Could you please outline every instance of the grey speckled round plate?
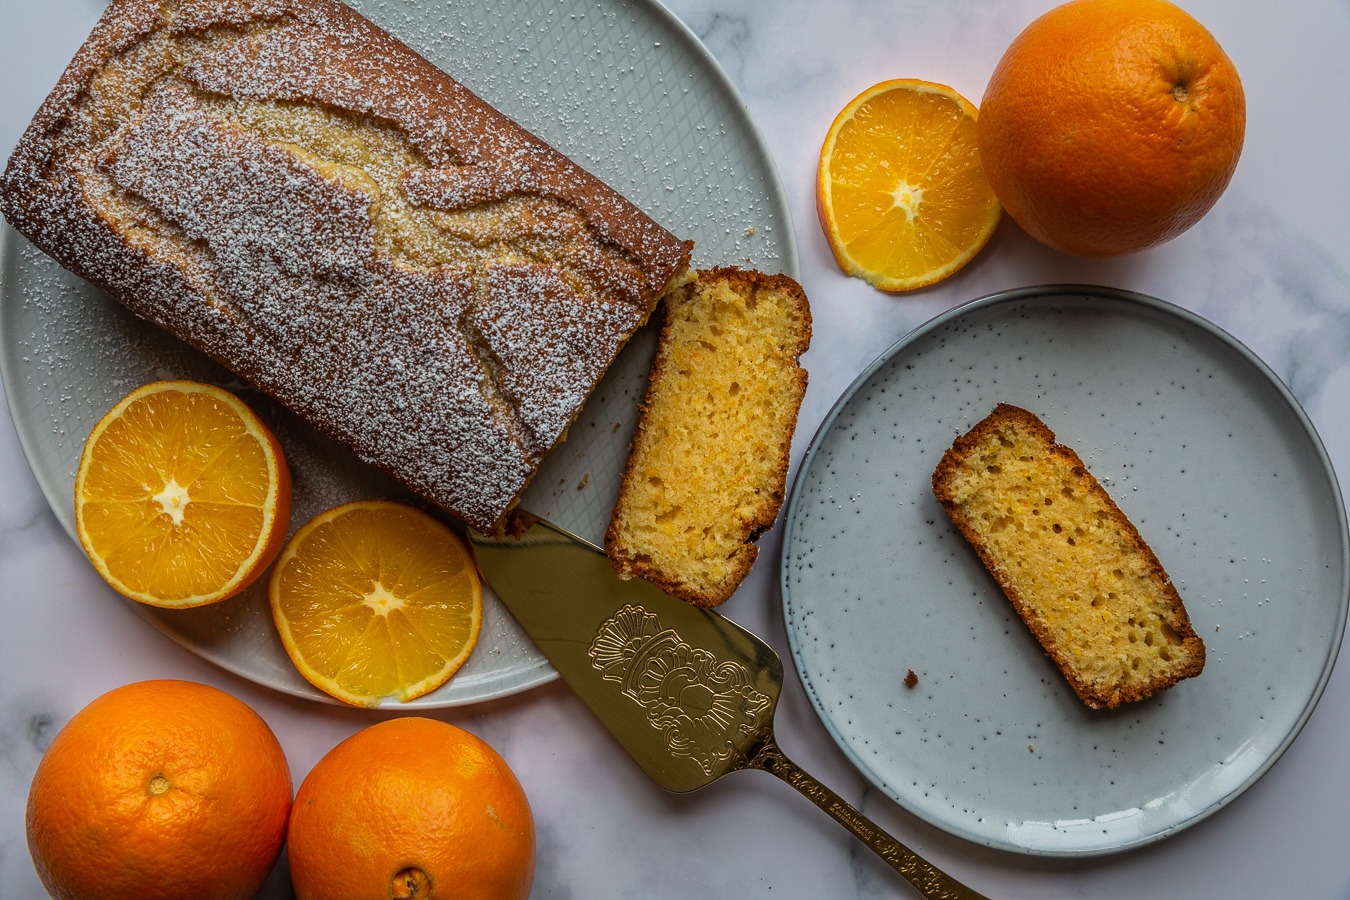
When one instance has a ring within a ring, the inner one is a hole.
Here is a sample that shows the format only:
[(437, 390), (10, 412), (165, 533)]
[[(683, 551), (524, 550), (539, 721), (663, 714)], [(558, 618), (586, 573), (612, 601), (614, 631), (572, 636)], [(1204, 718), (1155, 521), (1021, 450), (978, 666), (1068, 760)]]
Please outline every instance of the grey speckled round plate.
[[(789, 211), (770, 155), (738, 94), (696, 37), (655, 0), (523, 0), (487, 4), (470, 0), (357, 0), (353, 6), (631, 199), (669, 229), (696, 242), (695, 265), (744, 264), (796, 276), (797, 264)], [(163, 377), (212, 381), (241, 393), (277, 431), (295, 478), (294, 528), (312, 515), (351, 498), (404, 495), (401, 490), (192, 350), (140, 321), (91, 286), (65, 272), (6, 226), (0, 229), (0, 366), (16, 430), (40, 486), (64, 527), (73, 533), (73, 479), (83, 441), (101, 414), (135, 386)], [(569, 439), (540, 469), (523, 505), (595, 541), (600, 539), (612, 508), (655, 341), (647, 328), (626, 349), (569, 432)], [(263, 589), (260, 585), (236, 599), (196, 610), (170, 611), (135, 605), (150, 622), (199, 655), (246, 678), (299, 696), (328, 700), (296, 673), (275, 634)], [(511, 694), (556, 678), (552, 668), (489, 592), (482, 637), (469, 661), (445, 686), (399, 709), (459, 705)]]
[[(1294, 740), (1324, 689), (1342, 640), (1350, 597), (1350, 549), (1345, 510), (1330, 463), (1308, 419), (1282, 384), (1250, 351), (1206, 321), (1160, 300), (1098, 287), (1043, 287), (1004, 292), (957, 308), (920, 327), (882, 356), (838, 401), (812, 442), (791, 494), (783, 552), (782, 583), (791, 651), (814, 706), (838, 744), (873, 784), (914, 814), (958, 836), (992, 847), (1037, 855), (1089, 856), (1137, 847), (1185, 829), (1225, 805), (1257, 780)], [(1209, 652), (1204, 673), (1146, 700), (1109, 711), (1090, 711), (1074, 695), (931, 494), (931, 473), (947, 447), (1002, 400), (1031, 409), (1080, 455), (1167, 567)]]

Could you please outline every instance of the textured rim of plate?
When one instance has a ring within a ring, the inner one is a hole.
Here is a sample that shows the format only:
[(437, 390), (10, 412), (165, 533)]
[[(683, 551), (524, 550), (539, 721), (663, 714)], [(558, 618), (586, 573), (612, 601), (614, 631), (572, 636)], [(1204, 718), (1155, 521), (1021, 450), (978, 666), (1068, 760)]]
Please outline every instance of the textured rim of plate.
[[(636, 0), (672, 32), (672, 38), (682, 40), (727, 97), (728, 104), (739, 112), (740, 123), (762, 160), (768, 194), (766, 201), (780, 212), (783, 235), (778, 251), (783, 273), (799, 278), (799, 262), (791, 211), (773, 155), (747, 104), (723, 67), (693, 31), (658, 0)], [(61, 526), (78, 546), (73, 524), (63, 513), (67, 498), (62, 485), (52, 484), (34, 462), (36, 451), (24, 429), (17, 426), (21, 419), (12, 386), (18, 383), (17, 363), (0, 341), (0, 381), (22, 453), (37, 484)], [(559, 675), (542, 654), (537, 665), (472, 696), (434, 700), (431, 695), (407, 703), (383, 702), (376, 708), (409, 711), (465, 706), (511, 696), (557, 680)], [(157, 620), (144, 616), (147, 622), (193, 654), (245, 680), (291, 696), (332, 705), (346, 705), (320, 691), (262, 681), (229, 658), (188, 641), (185, 636), (164, 629)], [(0, 281), (3, 277), (3, 261), (16, 231), (0, 219)], [(7, 325), (6, 304), (0, 304), (0, 330)], [(139, 613), (144, 613), (134, 601), (126, 600)]]
[(781, 211), (785, 228), (782, 246), (779, 250), (781, 257), (781, 272), (796, 280), (800, 280), (800, 264), (790, 204), (774, 158), (764, 135), (743, 97), (726, 71), (694, 31), (659, 0), (639, 0), (644, 3), (684, 40), (709, 69), (740, 113), (743, 126), (761, 152), (766, 163), (766, 173), (772, 201)]
[[(1134, 291), (1093, 285), (1049, 284), (1001, 291), (968, 301), (932, 318), (906, 334), (869, 364), (840, 395), (816, 430), (799, 467), (787, 504), (784, 536), (780, 553), (780, 588), (786, 624), (791, 622), (790, 554), (796, 542), (795, 515), (806, 478), (817, 452), (840, 415), (871, 378), (909, 345), (971, 312), (1002, 304), (1051, 295), (1093, 295), (1138, 305), (1173, 316), (1215, 337), (1263, 377), (1274, 388), (1298, 420), (1333, 491), (1335, 517), (1340, 531), (1342, 579), (1338, 600), (1339, 613), (1326, 662), (1298, 718), (1278, 746), (1248, 778), (1205, 809), (1188, 818), (1131, 843), (1107, 849), (1059, 850), (1004, 845), (992, 848), (1043, 858), (1082, 858), (1106, 856), (1150, 845), (1184, 830), (1224, 808), (1263, 777), (1298, 737), (1324, 693), (1341, 649), (1350, 608), (1350, 531), (1344, 498), (1329, 456), (1306, 411), (1275, 372), (1245, 345), (1211, 321), (1172, 303)], [(833, 720), (824, 710), (802, 658), (797, 631), (789, 626), (786, 630), (793, 661), (815, 713), (842, 752), (869, 783), (913, 815), (950, 834), (984, 847), (988, 843), (938, 818), (921, 814), (890, 793), (837, 730)]]

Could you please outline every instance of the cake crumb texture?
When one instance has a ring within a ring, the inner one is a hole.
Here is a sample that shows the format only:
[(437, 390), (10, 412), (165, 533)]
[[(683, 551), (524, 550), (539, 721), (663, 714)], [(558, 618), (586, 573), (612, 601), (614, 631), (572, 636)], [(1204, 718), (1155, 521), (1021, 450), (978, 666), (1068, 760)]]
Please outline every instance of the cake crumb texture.
[(807, 297), (790, 277), (729, 267), (698, 272), (667, 295), (658, 351), (606, 540), (606, 550), (620, 576), (642, 576), (673, 595), (700, 606), (715, 606), (727, 600), (749, 571), (758, 553), (757, 537), (773, 525), (783, 502), (792, 439), (808, 375), (797, 363), (811, 341), (811, 317)]
[(143, 317), (207, 353), (361, 456), (474, 526), (491, 530), (522, 492), (543, 456), (560, 441), (590, 391), (687, 262), (691, 249), (620, 196), (350, 8), (334, 0), (113, 0), (23, 135), (0, 183), (0, 211), (33, 243)]
[(1073, 450), (1057, 443), (1053, 432), (1035, 415), (1014, 405), (1000, 404), (947, 451), (933, 474), (933, 492), (1005, 593), (1011, 603), (1084, 703), (1093, 708), (1113, 708), (1123, 702), (1140, 700), (1203, 671), (1205, 646), (1193, 629), (1181, 598), (1154, 553)]

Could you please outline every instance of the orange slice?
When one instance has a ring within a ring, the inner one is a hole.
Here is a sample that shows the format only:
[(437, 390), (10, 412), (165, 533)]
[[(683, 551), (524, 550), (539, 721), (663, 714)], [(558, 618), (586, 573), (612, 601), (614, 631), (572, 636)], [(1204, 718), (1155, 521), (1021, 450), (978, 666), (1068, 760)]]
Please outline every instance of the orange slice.
[(316, 688), (353, 705), (374, 706), (387, 697), (410, 701), (442, 685), (463, 665), (477, 641), (482, 621), (482, 591), (477, 572), (467, 547), (449, 527), (421, 511), (400, 502), (378, 500), (351, 502), (320, 514), (299, 528), (282, 552), (271, 575), (269, 595), (273, 614), (284, 648), (301, 674)]
[(905, 291), (929, 285), (958, 271), (987, 243), (999, 220), (1002, 210), (986, 179), (976, 145), (977, 108), (948, 86), (901, 78), (877, 84), (856, 97), (835, 117), (822, 146), (817, 179), (817, 211), (824, 232), (841, 269), (886, 291)]
[(96, 424), (85, 445), (75, 480), (75, 514), (78, 539), (94, 566), (111, 586), (133, 600), (160, 607), (185, 608), (213, 603), (238, 594), (256, 580), (276, 556), (284, 540), (290, 517), (291, 481), (279, 443), (249, 407), (231, 393), (211, 385), (182, 381), (161, 381), (142, 386), (122, 399)]

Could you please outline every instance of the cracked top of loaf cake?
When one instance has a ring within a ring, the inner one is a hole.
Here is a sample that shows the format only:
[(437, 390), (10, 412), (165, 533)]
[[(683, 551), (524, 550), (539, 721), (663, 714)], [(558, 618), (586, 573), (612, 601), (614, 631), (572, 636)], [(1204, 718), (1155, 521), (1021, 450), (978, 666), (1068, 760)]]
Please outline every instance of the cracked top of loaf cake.
[(135, 312), (202, 350), (377, 466), (475, 527), (493, 529), (524, 489), (542, 457), (559, 441), (590, 391), (689, 259), (690, 248), (609, 188), (354, 11), (333, 0), (114, 0), (25, 132), (0, 183), (0, 208), (13, 226), (66, 267), (101, 287)]

